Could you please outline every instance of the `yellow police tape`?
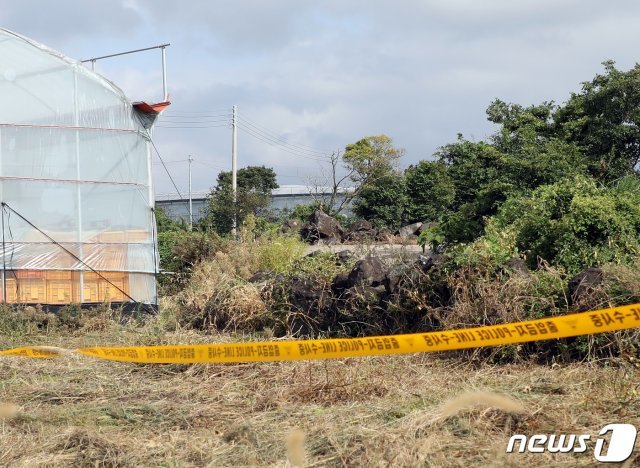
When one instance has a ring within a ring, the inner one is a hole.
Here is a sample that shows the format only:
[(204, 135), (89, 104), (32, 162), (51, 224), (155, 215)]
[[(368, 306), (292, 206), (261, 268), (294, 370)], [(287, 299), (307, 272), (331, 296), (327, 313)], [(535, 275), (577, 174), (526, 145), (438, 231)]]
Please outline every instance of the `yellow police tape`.
[[(640, 326), (640, 303), (619, 307), (552, 317), (507, 324), (424, 333), (337, 339), (284, 340), (280, 341), (189, 345), (116, 347), (95, 347), (74, 350), (81, 354), (108, 360), (141, 363), (230, 363), (325, 359), (457, 350), (563, 338), (635, 328)], [(45, 358), (56, 357), (65, 351), (58, 348), (31, 346), (0, 351), (0, 355), (16, 355), (35, 358)]]

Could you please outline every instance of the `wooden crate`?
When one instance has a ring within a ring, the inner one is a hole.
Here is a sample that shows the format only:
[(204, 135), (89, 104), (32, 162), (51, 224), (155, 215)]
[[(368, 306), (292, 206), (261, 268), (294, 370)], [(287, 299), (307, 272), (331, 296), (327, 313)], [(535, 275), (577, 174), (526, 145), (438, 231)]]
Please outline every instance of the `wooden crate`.
[(151, 242), (151, 232), (144, 230), (126, 230), (124, 231), (109, 231), (101, 232), (91, 240), (98, 243), (130, 243)]
[(15, 303), (43, 303), (46, 299), (46, 280), (43, 278), (25, 278), (16, 280), (15, 278), (7, 278), (7, 301)]
[(47, 283), (47, 294), (45, 303), (52, 304), (68, 304), (73, 302), (77, 302), (77, 298), (74, 297), (73, 290), (73, 283), (69, 280), (49, 280)]
[[(23, 271), (7, 272), (7, 303), (44, 304), (60, 305), (80, 302), (80, 272), (74, 271), (64, 271)], [(122, 272), (101, 272), (102, 277), (92, 272), (84, 272), (84, 302), (90, 302), (97, 303), (106, 301), (121, 302), (130, 300), (122, 291), (129, 293), (129, 274)]]
[[(118, 272), (100, 272), (100, 276), (92, 272), (85, 272), (84, 277), (85, 302), (102, 302), (106, 301), (119, 302), (130, 300), (122, 291), (128, 294), (129, 286), (129, 282), (128, 273)], [(86, 296), (89, 292), (89, 297)]]

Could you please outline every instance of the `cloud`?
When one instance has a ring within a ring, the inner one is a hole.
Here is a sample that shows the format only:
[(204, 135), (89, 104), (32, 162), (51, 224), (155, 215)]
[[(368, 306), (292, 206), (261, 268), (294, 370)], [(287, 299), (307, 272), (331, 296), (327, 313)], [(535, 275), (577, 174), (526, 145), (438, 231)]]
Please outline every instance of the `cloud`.
[[(627, 0), (607, 4), (593, 0), (450, 1), (420, 0), (356, 2), (352, 0), (313, 2), (293, 0), (241, 0), (234, 2), (147, 0), (128, 0), (124, 2), (85, 2), (75, 1), (14, 3), (0, 10), (0, 21), (4, 26), (47, 43), (74, 58), (171, 42), (167, 50), (169, 89), (174, 103), (166, 115), (186, 115), (197, 121), (204, 111), (228, 113), (234, 103), (243, 115), (292, 144), (282, 150), (265, 141), (264, 133), (239, 131), (239, 165), (258, 164), (274, 165), (283, 183), (303, 183), (306, 174), (318, 173), (318, 162), (294, 151), (303, 147), (334, 150), (369, 134), (386, 133), (407, 150), (405, 165), (430, 157), (439, 146), (454, 141), (458, 132), (477, 139), (485, 138), (493, 130), (483, 111), (495, 97), (526, 105), (546, 100), (562, 101), (602, 69), (601, 62), (612, 57), (625, 70), (637, 60), (631, 44), (640, 42), (640, 4)], [(166, 160), (184, 160), (189, 153), (202, 163), (194, 176), (194, 189), (210, 188), (220, 167), (230, 167), (230, 128), (213, 128), (156, 129), (156, 142)], [(153, 52), (99, 63), (99, 70), (123, 88), (132, 98), (155, 98), (160, 88), (159, 54)], [(179, 183), (186, 187), (186, 162), (170, 165)], [(157, 191), (173, 190), (166, 177), (158, 173)], [(38, 16), (33, 14), (34, 3), (40, 7)]]
[(138, 11), (128, 2), (115, 1), (91, 2), (80, 0), (71, 0), (55, 1), (42, 0), (27, 2), (4, 2), (0, 11), (0, 24), (19, 33), (27, 34), (34, 39), (49, 45), (62, 44), (67, 41), (80, 38), (86, 39), (102, 35), (106, 37), (128, 35), (141, 22), (141, 17)]

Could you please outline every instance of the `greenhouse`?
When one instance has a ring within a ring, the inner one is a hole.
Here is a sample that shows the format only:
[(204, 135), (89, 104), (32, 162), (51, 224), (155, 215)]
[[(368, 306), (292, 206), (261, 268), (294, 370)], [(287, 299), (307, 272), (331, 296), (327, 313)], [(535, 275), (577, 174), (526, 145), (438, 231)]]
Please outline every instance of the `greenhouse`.
[(143, 111), (129, 101), (121, 90), (103, 77), (87, 69), (83, 65), (31, 40), (0, 28), (0, 199), (2, 203), (2, 272), (2, 303), (63, 305), (73, 303), (116, 303), (157, 304), (155, 275), (158, 268), (151, 174), (151, 151), (150, 128), (156, 115), (147, 105)]

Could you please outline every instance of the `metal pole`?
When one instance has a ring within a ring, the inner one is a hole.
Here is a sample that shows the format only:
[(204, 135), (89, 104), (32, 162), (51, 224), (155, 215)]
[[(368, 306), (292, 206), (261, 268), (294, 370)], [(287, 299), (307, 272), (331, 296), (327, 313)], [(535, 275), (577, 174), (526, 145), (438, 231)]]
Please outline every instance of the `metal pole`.
[(3, 297), (2, 295), (3, 304), (7, 304), (7, 293), (6, 270), (6, 255), (5, 232), (5, 221), (4, 223), (5, 217), (4, 218), (5, 208), (4, 203), (3, 201), (1, 206), (2, 212), (1, 217), (2, 215), (2, 243), (3, 265), (2, 277), (3, 291)]
[(110, 58), (135, 53), (152, 50), (160, 48), (162, 52), (162, 63), (163, 85), (163, 100), (167, 102), (168, 96), (167, 88), (166, 65), (166, 47), (170, 46), (170, 43), (167, 43), (156, 46), (133, 50), (118, 53), (87, 59), (81, 60), (81, 63), (91, 62), (91, 68), (94, 73), (95, 71), (95, 61)]
[[(75, 131), (75, 146), (76, 168), (76, 175), (78, 182), (76, 182), (76, 194), (78, 229), (77, 227), (78, 243), (78, 257), (83, 264), (84, 259), (83, 234), (83, 224), (82, 209), (83, 199), (81, 189), (81, 185), (79, 181), (82, 180), (80, 144), (80, 132), (77, 128)], [(78, 75), (74, 71), (74, 124), (78, 129), (80, 124), (79, 117)], [(80, 304), (84, 303), (84, 266), (81, 265), (79, 272), (79, 292), (78, 296)], [(75, 302), (73, 295), (73, 286), (71, 292), (70, 302)], [(71, 281), (73, 282), (73, 275)]]
[(170, 43), (167, 43), (156, 46), (145, 48), (127, 51), (103, 56), (97, 57), (81, 60), (82, 63), (99, 60), (124, 55), (145, 51), (151, 50), (159, 48), (163, 48), (167, 47), (171, 45)]
[(164, 101), (168, 100), (167, 84), (166, 67), (166, 47), (162, 45), (161, 49), (162, 53), (162, 61), (163, 87), (163, 91)]
[[(2, 297), (2, 302), (6, 304), (7, 300), (7, 294), (6, 287), (7, 283), (6, 276), (6, 255), (5, 234), (5, 230), (4, 226), (5, 222), (4, 218), (5, 208), (4, 197), (3, 184), (4, 183), (0, 182), (0, 199), (2, 214), (1, 212), (2, 220), (2, 251), (3, 259), (2, 282), (2, 288), (3, 292)], [(2, 175), (2, 133), (0, 129), (0, 175)]]
[(237, 107), (235, 104), (232, 109), (232, 182), (233, 204), (233, 211), (232, 234), (235, 239), (237, 235), (237, 192)]
[(188, 158), (189, 168), (189, 176), (188, 180), (189, 196), (189, 229), (192, 230), (193, 226), (193, 220), (192, 197), (192, 169), (191, 167), (193, 159), (191, 155), (190, 154)]

